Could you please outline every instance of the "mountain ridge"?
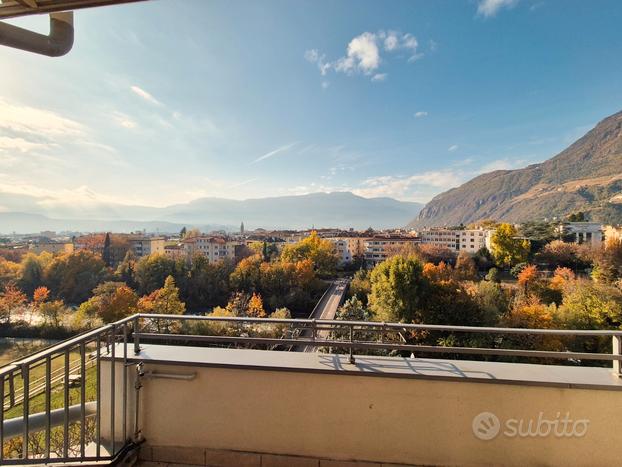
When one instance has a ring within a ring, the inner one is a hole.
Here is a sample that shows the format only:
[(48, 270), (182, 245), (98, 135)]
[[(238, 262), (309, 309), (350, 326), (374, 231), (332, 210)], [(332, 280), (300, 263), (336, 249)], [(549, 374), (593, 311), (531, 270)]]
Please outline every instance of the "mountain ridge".
[(557, 155), (543, 162), (514, 170), (499, 170), (482, 174), (459, 186), (437, 195), (421, 210), (417, 218), (409, 223), (410, 227), (457, 225), (492, 219), (516, 222), (556, 217), (561, 218), (573, 212), (584, 211), (594, 220), (605, 222), (622, 222), (622, 216), (622, 182), (622, 111), (603, 119), (592, 129)]

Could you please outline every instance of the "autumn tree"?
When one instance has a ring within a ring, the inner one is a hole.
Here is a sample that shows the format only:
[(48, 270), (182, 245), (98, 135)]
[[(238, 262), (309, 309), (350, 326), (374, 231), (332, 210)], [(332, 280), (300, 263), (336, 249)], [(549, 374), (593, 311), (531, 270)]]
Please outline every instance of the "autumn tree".
[(100, 318), (105, 324), (119, 320), (136, 312), (138, 301), (138, 295), (124, 283), (116, 282), (105, 282), (94, 289), (92, 297), (87, 301), (81, 304), (79, 309), (79, 313), (84, 316), (90, 318)]
[(458, 280), (476, 280), (478, 276), (477, 273), (477, 268), (475, 262), (473, 258), (469, 253), (465, 251), (461, 251), (458, 255), (456, 262), (456, 265), (454, 269), (454, 274)]
[(594, 267), (592, 273), (592, 278), (596, 281), (603, 283), (614, 283), (617, 279), (622, 278), (622, 239), (611, 238), (606, 241), (604, 246), (600, 250), (596, 252), (594, 259)]
[(19, 264), (12, 261), (7, 260), (0, 256), (0, 288), (1, 288), (11, 283), (14, 283), (18, 281), (21, 273)]
[(518, 284), (522, 286), (526, 292), (527, 290), (537, 282), (540, 280), (540, 274), (536, 265), (526, 265), (517, 276), (517, 280)]
[(266, 310), (265, 312), (262, 299), (260, 294), (253, 293), (251, 297), (248, 302), (247, 312), (247, 316), (252, 317), (263, 318), (267, 316)]
[(314, 230), (309, 236), (293, 245), (288, 245), (284, 247), (281, 255), (281, 260), (287, 262), (296, 262), (308, 259), (312, 261), (317, 272), (322, 275), (329, 275), (334, 273), (338, 264), (339, 260), (333, 243), (320, 237)]
[(48, 253), (42, 253), (40, 256), (33, 253), (27, 253), (22, 259), (20, 264), (21, 270), (20, 278), (18, 284), (21, 289), (29, 296), (32, 297), (34, 290), (39, 287), (44, 283), (44, 275), (45, 267), (52, 261), (52, 255)]
[(40, 315), (43, 317), (46, 324), (50, 324), (55, 327), (59, 327), (61, 323), (61, 319), (63, 315), (67, 312), (67, 308), (62, 300), (53, 300), (49, 301), (44, 301), (38, 304), (37, 309)]
[(550, 283), (550, 287), (555, 290), (562, 291), (568, 284), (573, 282), (576, 278), (574, 273), (571, 269), (563, 267), (557, 267), (552, 278)]
[(102, 253), (102, 259), (107, 267), (111, 267), (112, 265), (112, 260), (111, 243), (110, 234), (107, 232), (105, 235), (104, 243)]
[(160, 314), (180, 315), (185, 313), (185, 303), (180, 300), (179, 294), (179, 290), (176, 285), (173, 277), (169, 275), (165, 280), (163, 287), (154, 291), (150, 294), (141, 298), (138, 302), (138, 307), (141, 312)]
[(491, 238), (491, 248), (493, 257), (498, 266), (508, 268), (515, 264), (526, 261), (530, 251), (530, 242), (525, 239), (517, 238), (517, 230), (513, 225), (505, 223), (499, 225)]
[(43, 303), (49, 298), (50, 292), (48, 288), (44, 286), (43, 286), (36, 288), (33, 293), (33, 303), (35, 307), (38, 307)]
[(432, 282), (437, 282), (448, 281), (453, 278), (453, 270), (451, 266), (447, 264), (442, 260), (437, 266), (433, 263), (425, 263), (423, 269), (423, 274), (425, 278)]
[(10, 323), (11, 319), (11, 314), (18, 308), (24, 305), (27, 301), (27, 297), (15, 284), (8, 284), (0, 295), (0, 316), (6, 323)]

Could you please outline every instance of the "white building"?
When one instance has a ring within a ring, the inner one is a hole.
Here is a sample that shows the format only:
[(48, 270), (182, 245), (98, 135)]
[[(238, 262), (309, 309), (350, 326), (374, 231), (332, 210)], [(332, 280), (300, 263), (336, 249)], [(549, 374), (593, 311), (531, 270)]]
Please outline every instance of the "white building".
[(469, 253), (474, 254), (482, 248), (490, 249), (490, 240), (494, 230), (480, 229), (459, 230), (447, 229), (430, 229), (417, 232), (420, 238), (422, 244), (429, 244), (450, 249), (457, 252), (461, 251), (465, 251)]
[(561, 233), (565, 238), (570, 237), (570, 241), (579, 244), (588, 244), (595, 247), (599, 247), (602, 243), (604, 226), (602, 224), (594, 222), (566, 222), (559, 225), (556, 232)]

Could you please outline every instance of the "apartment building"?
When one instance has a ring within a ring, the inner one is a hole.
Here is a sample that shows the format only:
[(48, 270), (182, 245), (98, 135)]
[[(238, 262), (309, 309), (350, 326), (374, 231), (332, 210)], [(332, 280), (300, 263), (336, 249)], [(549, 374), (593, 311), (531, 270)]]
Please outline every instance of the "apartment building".
[(72, 242), (56, 242), (49, 241), (45, 242), (41, 242), (35, 243), (29, 245), (29, 250), (34, 253), (39, 254), (45, 252), (56, 254), (73, 253), (74, 249), (74, 246)]
[(197, 253), (206, 256), (210, 262), (215, 262), (226, 258), (235, 259), (236, 255), (236, 251), (243, 244), (240, 242), (228, 240), (222, 237), (210, 236), (198, 236), (182, 240), (186, 257), (190, 258)]
[(183, 244), (170, 244), (164, 246), (164, 255), (172, 259), (178, 259), (186, 257), (186, 252)]
[(417, 232), (422, 244), (429, 244), (450, 249), (457, 252), (464, 251), (473, 254), (483, 248), (490, 249), (490, 240), (494, 230), (480, 229), (467, 229), (463, 230), (451, 229), (430, 229)]
[(342, 265), (349, 263), (353, 261), (353, 257), (350, 250), (348, 242), (346, 239), (334, 238), (328, 238), (328, 240), (334, 245), (336, 254), (339, 258), (339, 263)]
[(389, 257), (408, 245), (413, 245), (421, 243), (421, 239), (417, 237), (389, 236), (375, 236), (364, 241), (365, 249), (364, 257), (367, 264), (373, 266), (385, 260)]
[(331, 241), (335, 246), (336, 251), (340, 259), (340, 264), (345, 264), (353, 261), (358, 258), (363, 258), (365, 255), (365, 242), (372, 237), (344, 236), (340, 236), (336, 237), (330, 237), (325, 240)]
[(165, 249), (164, 251), (166, 240), (162, 237), (151, 237), (145, 236), (143, 237), (133, 237), (129, 239), (130, 247), (132, 251), (137, 258), (154, 254), (165, 254)]

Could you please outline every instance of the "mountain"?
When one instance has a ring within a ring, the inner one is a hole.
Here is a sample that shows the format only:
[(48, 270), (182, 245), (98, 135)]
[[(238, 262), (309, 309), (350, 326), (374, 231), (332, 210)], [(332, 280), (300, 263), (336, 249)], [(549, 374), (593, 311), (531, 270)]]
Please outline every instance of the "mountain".
[(217, 198), (202, 198), (183, 204), (177, 204), (162, 208), (135, 206), (96, 202), (87, 204), (61, 204), (37, 197), (0, 192), (0, 233), (33, 233), (45, 230), (64, 231), (109, 231), (126, 232), (140, 230), (167, 232), (178, 232), (183, 226), (197, 227), (204, 231), (217, 230), (237, 230), (243, 221), (247, 229), (259, 227), (268, 229), (279, 228), (294, 229), (330, 227), (363, 229), (368, 227), (383, 228), (404, 226), (422, 207), (420, 203), (403, 202), (388, 198), (363, 198), (348, 192), (316, 193), (307, 195), (252, 199), (242, 201)]
[(384, 228), (404, 226), (414, 213), (418, 213), (422, 206), (418, 203), (397, 201), (391, 198), (364, 198), (348, 192), (334, 192), (332, 193), (315, 193), (306, 195), (253, 199), (240, 201), (217, 198), (205, 198), (196, 200), (186, 204), (167, 207), (159, 218), (174, 222), (185, 222), (189, 219), (215, 220), (219, 223), (237, 226), (242, 220), (247, 227), (280, 228), (292, 228), (296, 229), (330, 227), (364, 229), (369, 227)]
[(456, 225), (490, 219), (518, 222), (556, 217), (561, 218), (576, 211), (585, 211), (591, 220), (612, 223), (622, 222), (622, 111), (601, 121), (585, 135), (556, 156), (544, 162), (515, 170), (499, 170), (481, 175), (458, 187), (438, 195), (429, 202), (408, 226), (414, 227)]

